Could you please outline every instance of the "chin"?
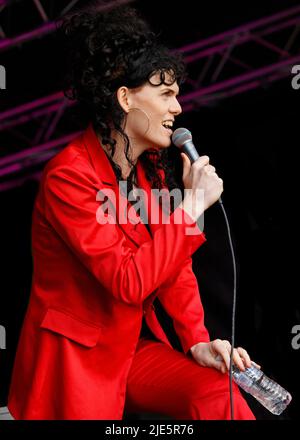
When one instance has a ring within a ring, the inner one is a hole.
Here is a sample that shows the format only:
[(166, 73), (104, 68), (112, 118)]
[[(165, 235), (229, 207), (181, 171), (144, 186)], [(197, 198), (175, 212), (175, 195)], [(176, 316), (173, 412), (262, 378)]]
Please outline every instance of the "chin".
[(169, 139), (162, 143), (161, 141), (161, 143), (157, 143), (156, 146), (161, 149), (167, 148), (171, 146), (172, 143), (170, 137)]
[(152, 146), (150, 146), (145, 149), (150, 150), (158, 150), (165, 149), (170, 147), (172, 143), (171, 140), (171, 138), (166, 138), (163, 142), (161, 138), (157, 139), (153, 139), (155, 138), (151, 139), (149, 139), (147, 143)]

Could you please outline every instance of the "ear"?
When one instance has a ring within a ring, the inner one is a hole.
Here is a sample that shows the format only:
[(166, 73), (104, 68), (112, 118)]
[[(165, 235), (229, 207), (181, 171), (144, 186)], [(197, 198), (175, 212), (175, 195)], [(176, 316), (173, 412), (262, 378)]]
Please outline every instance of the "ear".
[(126, 114), (127, 113), (129, 112), (130, 104), (130, 92), (128, 88), (124, 86), (121, 86), (117, 91), (117, 97), (119, 104)]

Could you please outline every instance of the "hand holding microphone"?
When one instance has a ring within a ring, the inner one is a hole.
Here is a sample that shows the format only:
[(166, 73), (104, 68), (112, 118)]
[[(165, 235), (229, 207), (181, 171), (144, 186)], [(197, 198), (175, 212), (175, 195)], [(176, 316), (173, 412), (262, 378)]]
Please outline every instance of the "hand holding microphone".
[[(192, 136), (189, 130), (183, 128), (179, 128), (173, 132), (172, 138), (173, 144), (182, 150), (181, 154), (183, 161), (183, 183), (186, 190), (189, 190), (182, 203), (182, 208), (187, 211), (190, 216), (196, 221), (205, 210), (217, 201), (221, 202), (220, 196), (223, 191), (223, 182), (221, 178), (219, 178), (214, 167), (209, 164), (209, 159), (206, 155), (200, 157), (192, 141)], [(196, 206), (195, 199), (198, 188), (204, 191), (204, 205), (202, 209)]]

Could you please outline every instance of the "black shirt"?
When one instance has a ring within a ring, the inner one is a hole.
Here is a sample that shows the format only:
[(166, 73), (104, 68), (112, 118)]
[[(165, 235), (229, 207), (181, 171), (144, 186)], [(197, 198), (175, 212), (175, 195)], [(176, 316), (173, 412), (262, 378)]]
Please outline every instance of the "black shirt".
[[(156, 339), (152, 332), (147, 325), (145, 320), (144, 316), (143, 316), (141, 329), (139, 338), (144, 337), (152, 339)], [(148, 230), (150, 234), (151, 237), (152, 235), (148, 222), (145, 222), (144, 224)], [(134, 207), (136, 206), (134, 205), (133, 205)]]
[[(146, 337), (152, 339), (156, 339), (155, 337), (147, 325), (143, 316), (141, 329), (139, 338), (140, 337)], [(128, 191), (127, 195), (127, 199), (132, 186), (130, 183), (132, 178), (132, 180), (136, 183), (136, 167), (134, 167), (130, 173), (127, 180), (128, 180), (127, 191)], [(107, 153), (108, 160), (109, 159), (116, 176), (118, 179), (118, 172), (115, 168), (114, 163)], [(144, 223), (148, 230), (151, 236), (152, 236), (150, 228), (148, 223), (146, 222)], [(128, 203), (131, 203), (134, 207), (135, 209), (135, 203), (132, 204), (128, 199)]]

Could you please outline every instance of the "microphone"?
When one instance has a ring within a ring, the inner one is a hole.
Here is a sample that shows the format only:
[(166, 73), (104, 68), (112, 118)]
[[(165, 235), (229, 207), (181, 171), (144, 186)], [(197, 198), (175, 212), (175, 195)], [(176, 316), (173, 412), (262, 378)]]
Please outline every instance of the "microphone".
[[(192, 140), (192, 135), (190, 131), (188, 129), (184, 128), (179, 128), (174, 131), (174, 132), (172, 136), (172, 141), (174, 145), (185, 153), (189, 158), (191, 163), (193, 163), (200, 157)], [(223, 203), (221, 197), (217, 200), (221, 204)]]
[(184, 128), (179, 128), (174, 131), (174, 132), (172, 136), (172, 140), (173, 144), (184, 152), (189, 158), (192, 164), (194, 162), (200, 157), (193, 143), (192, 139), (192, 135), (190, 131), (188, 129)]

